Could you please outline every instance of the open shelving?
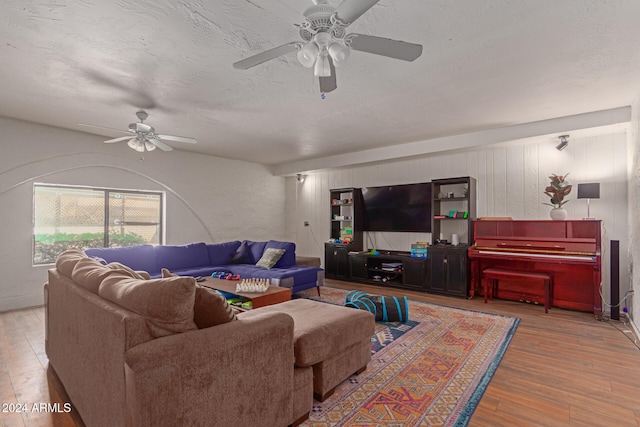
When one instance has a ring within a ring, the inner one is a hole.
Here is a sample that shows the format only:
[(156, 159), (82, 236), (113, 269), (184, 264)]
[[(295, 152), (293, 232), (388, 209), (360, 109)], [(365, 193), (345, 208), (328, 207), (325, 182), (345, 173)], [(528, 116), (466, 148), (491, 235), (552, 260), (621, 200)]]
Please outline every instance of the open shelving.
[[(330, 212), (330, 242), (325, 243), (325, 277), (345, 279), (349, 277), (348, 255), (349, 251), (361, 251), (363, 246), (362, 217), (362, 194), (360, 189), (352, 188), (330, 189), (330, 201), (331, 205)], [(347, 242), (342, 241), (346, 236), (350, 237)]]
[[(438, 179), (433, 181), (432, 202), (432, 233), (433, 239), (432, 243), (442, 239), (451, 242), (451, 237), (454, 233), (458, 235), (460, 244), (470, 246), (473, 242), (473, 221), (476, 216), (476, 180), (472, 177), (460, 177), (456, 178)], [(467, 212), (467, 217), (451, 217), (451, 211), (463, 213)]]
[[(431, 264), (429, 287), (429, 291), (453, 296), (466, 297), (468, 293), (470, 280), (469, 274), (468, 247), (473, 244), (473, 221), (476, 217), (476, 179), (471, 177), (460, 177), (456, 178), (440, 179), (433, 181), (432, 205), (432, 233), (434, 245), (429, 247), (429, 256)], [(453, 233), (458, 236), (459, 245), (455, 246), (451, 245)], [(452, 211), (464, 213), (459, 217), (452, 217)], [(436, 244), (442, 240), (446, 240), (450, 244)]]

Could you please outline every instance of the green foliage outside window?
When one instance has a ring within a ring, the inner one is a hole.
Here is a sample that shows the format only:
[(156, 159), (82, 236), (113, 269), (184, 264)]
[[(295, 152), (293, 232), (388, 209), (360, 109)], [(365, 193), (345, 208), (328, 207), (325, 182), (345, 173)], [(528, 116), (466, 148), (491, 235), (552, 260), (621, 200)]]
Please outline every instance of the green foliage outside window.
[[(78, 249), (83, 250), (89, 248), (99, 248), (104, 246), (104, 235), (101, 233), (84, 233), (80, 234), (62, 233), (57, 233), (53, 234), (36, 234), (34, 245), (34, 264), (41, 264), (54, 263), (59, 254), (69, 249)], [(109, 234), (109, 247), (115, 247), (132, 246), (147, 243), (144, 238), (133, 233), (123, 234)]]

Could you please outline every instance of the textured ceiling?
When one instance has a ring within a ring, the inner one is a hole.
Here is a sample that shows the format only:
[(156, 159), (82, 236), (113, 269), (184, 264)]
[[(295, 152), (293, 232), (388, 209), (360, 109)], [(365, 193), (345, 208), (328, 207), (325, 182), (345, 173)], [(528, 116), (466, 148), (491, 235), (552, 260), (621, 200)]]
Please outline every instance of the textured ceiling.
[[(148, 122), (160, 133), (195, 137), (198, 145), (171, 143), (174, 148), (274, 165), (501, 127), (629, 105), (640, 90), (640, 0), (484, 0), (462, 1), (438, 0), (382, 0), (349, 27), (349, 31), (423, 44), (423, 55), (412, 63), (354, 51), (347, 64), (337, 70), (338, 89), (321, 99), (316, 78), (291, 54), (244, 71), (233, 69), (234, 62), (267, 49), (300, 39), (295, 27), (312, 1), (300, 0), (151, 0), (73, 0), (42, 3), (29, 0), (3, 0), (0, 6), (0, 115), (112, 137), (123, 134), (78, 126), (79, 122), (120, 129), (137, 120), (134, 112), (141, 107), (149, 112)], [(336, 7), (340, 0), (330, 1)]]

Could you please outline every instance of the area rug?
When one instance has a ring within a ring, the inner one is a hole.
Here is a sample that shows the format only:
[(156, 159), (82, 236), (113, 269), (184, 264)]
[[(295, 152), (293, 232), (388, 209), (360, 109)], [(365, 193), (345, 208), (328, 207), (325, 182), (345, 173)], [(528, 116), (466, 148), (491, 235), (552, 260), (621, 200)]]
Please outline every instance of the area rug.
[[(453, 308), (414, 301), (409, 301), (409, 321), (405, 323), (376, 323), (376, 331), (372, 340), (372, 359), (364, 372), (357, 376), (353, 376), (338, 386), (334, 394), (323, 402), (315, 401), (309, 419), (301, 425), (317, 427), (340, 426), (448, 426), (461, 427), (466, 426), (500, 362), (519, 323), (517, 318)], [(325, 286), (319, 298), (314, 290), (300, 292), (297, 296), (340, 305), (344, 304), (346, 291)]]

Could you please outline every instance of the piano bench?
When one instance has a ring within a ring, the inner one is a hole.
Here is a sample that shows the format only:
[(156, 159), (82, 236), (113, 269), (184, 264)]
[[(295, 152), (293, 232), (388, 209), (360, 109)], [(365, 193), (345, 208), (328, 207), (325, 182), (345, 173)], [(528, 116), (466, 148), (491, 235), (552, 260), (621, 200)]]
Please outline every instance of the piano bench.
[(551, 300), (553, 292), (553, 277), (552, 273), (528, 271), (510, 270), (499, 268), (488, 268), (481, 271), (481, 279), (483, 287), (484, 298), (484, 302), (487, 303), (487, 298), (492, 299), (497, 289), (499, 279), (508, 279), (522, 281), (542, 281), (544, 288), (544, 301), (545, 313), (548, 313), (551, 306)]

